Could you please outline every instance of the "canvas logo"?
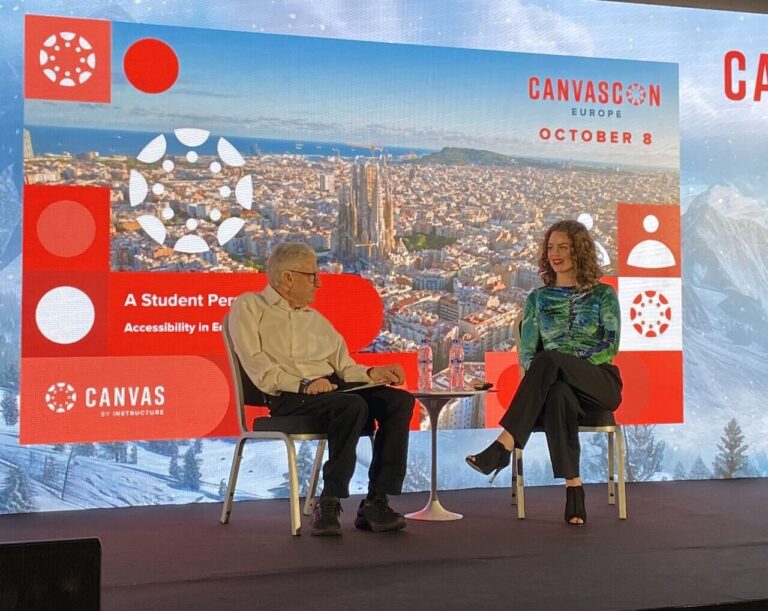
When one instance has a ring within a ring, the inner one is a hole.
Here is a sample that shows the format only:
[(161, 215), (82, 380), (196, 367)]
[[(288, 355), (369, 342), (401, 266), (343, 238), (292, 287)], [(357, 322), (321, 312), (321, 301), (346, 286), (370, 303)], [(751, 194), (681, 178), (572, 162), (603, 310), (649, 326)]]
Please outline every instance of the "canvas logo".
[(96, 66), (96, 54), (92, 51), (93, 47), (87, 39), (72, 32), (61, 32), (57, 34), (53, 34), (44, 42), (39, 54), (39, 63), (45, 76), (52, 82), (64, 87), (73, 87), (81, 85), (90, 79)]
[(625, 351), (677, 351), (682, 349), (682, 287), (680, 277), (618, 277), (618, 292), (621, 314), (621, 329), (620, 350)]
[(111, 96), (110, 82), (111, 42), (111, 29), (108, 21), (27, 15), (25, 19), (25, 97), (29, 98), (87, 102), (110, 102)]
[(637, 295), (633, 301), (630, 310), (630, 318), (636, 332), (646, 337), (656, 337), (666, 332), (672, 317), (672, 309), (667, 298), (663, 293), (651, 289)]
[(48, 409), (55, 413), (65, 413), (72, 410), (77, 400), (77, 394), (73, 386), (65, 382), (58, 382), (49, 387), (45, 394), (45, 402)]
[(626, 99), (630, 104), (635, 106), (642, 105), (646, 99), (646, 90), (644, 86), (638, 83), (632, 83), (627, 88), (625, 93)]
[[(197, 150), (209, 140), (210, 131), (194, 128), (180, 128), (173, 131), (184, 152), (176, 156), (167, 154), (168, 144), (165, 135), (161, 134), (152, 139), (136, 157), (145, 166), (130, 171), (128, 192), (130, 206), (136, 208), (142, 206), (147, 212), (139, 215), (135, 220), (148, 236), (160, 245), (164, 245), (171, 238), (173, 251), (183, 253), (204, 253), (210, 251), (212, 243), (222, 246), (231, 241), (245, 224), (243, 218), (230, 214), (232, 199), (243, 209), (251, 211), (253, 199), (253, 178), (240, 170), (245, 164), (244, 158), (227, 139), (219, 137), (216, 144), (217, 155), (205, 155)], [(218, 203), (194, 202), (194, 193), (207, 192), (217, 193)]]

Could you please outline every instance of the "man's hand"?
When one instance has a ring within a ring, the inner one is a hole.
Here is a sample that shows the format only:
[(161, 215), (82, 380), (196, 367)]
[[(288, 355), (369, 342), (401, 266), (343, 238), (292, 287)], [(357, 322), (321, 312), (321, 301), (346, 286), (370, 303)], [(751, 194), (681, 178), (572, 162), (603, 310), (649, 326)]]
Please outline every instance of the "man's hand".
[(339, 387), (335, 384), (333, 384), (326, 378), (318, 378), (306, 386), (304, 394), (313, 395), (334, 391)]
[(403, 368), (400, 364), (393, 364), (384, 366), (372, 367), (369, 371), (369, 375), (374, 381), (390, 383), (396, 385), (402, 385), (405, 381), (405, 376)]

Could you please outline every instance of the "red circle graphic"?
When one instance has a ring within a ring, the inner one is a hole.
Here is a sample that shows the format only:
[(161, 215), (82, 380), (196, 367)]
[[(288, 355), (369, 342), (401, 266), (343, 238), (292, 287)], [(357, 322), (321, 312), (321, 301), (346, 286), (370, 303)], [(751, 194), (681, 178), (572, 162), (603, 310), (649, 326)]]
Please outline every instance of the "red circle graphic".
[(68, 200), (61, 200), (51, 204), (45, 208), (38, 219), (36, 228), (39, 240), (43, 247), (55, 256), (68, 258), (80, 255), (88, 249), (95, 239), (96, 225), (93, 215), (85, 206), (77, 202)]
[(178, 58), (172, 48), (164, 42), (154, 38), (146, 38), (137, 41), (129, 47), (124, 56), (123, 65), (126, 76), (130, 83), (140, 91), (153, 94), (164, 92), (174, 84), (178, 76), (179, 70), (179, 63)]

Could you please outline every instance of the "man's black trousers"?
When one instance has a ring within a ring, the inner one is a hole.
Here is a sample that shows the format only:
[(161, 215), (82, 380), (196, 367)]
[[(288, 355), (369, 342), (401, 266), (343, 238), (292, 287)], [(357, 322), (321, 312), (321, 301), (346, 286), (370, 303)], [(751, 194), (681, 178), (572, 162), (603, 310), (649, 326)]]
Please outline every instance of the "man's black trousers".
[(302, 415), (318, 416), (327, 419), (328, 450), (329, 457), (323, 468), (323, 495), (344, 498), (349, 496), (349, 483), (355, 470), (357, 442), (364, 431), (373, 431), (373, 422), (377, 426), (373, 444), (372, 457), (369, 472), (369, 492), (380, 494), (400, 494), (406, 470), (410, 422), (415, 399), (406, 391), (386, 386), (379, 386), (352, 392), (334, 392), (310, 395), (285, 392), (269, 400), (270, 413), (275, 416)]

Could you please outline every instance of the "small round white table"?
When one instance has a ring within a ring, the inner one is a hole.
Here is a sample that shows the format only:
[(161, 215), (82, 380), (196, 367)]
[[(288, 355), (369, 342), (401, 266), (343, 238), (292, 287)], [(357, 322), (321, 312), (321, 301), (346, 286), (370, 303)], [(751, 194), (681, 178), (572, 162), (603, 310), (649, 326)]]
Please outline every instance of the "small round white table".
[(425, 406), (430, 419), (431, 435), (431, 486), (429, 500), (423, 509), (405, 515), (406, 518), (418, 520), (437, 521), (444, 521), (457, 520), (463, 518), (461, 514), (446, 510), (441, 504), (438, 497), (437, 482), (437, 431), (439, 415), (444, 406), (453, 399), (484, 394), (488, 391), (467, 389), (458, 391), (410, 391), (413, 396)]

